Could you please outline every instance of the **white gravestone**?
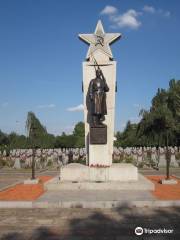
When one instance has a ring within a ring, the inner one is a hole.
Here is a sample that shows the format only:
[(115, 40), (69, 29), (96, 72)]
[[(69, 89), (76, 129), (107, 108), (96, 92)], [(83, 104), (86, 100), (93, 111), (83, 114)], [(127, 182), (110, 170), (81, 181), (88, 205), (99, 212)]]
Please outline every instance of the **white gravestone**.
[(166, 149), (162, 147), (159, 147), (159, 160), (158, 167), (166, 167)]
[(143, 151), (141, 146), (137, 151), (137, 164), (141, 163), (143, 160)]
[(158, 159), (156, 147), (152, 147), (151, 152), (151, 160), (155, 163), (157, 163), (157, 157)]
[(175, 153), (175, 149), (172, 147), (170, 147), (169, 150), (171, 154), (171, 156), (170, 165), (174, 167), (178, 167), (178, 164), (176, 160)]

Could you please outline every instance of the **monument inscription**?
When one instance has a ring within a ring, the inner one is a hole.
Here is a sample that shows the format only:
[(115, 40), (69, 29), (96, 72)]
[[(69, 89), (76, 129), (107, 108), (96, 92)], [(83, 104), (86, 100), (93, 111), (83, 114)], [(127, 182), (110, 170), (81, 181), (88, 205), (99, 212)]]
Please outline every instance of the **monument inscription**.
[(90, 127), (90, 144), (107, 144), (107, 127), (105, 124), (104, 126), (99, 128), (97, 127)]

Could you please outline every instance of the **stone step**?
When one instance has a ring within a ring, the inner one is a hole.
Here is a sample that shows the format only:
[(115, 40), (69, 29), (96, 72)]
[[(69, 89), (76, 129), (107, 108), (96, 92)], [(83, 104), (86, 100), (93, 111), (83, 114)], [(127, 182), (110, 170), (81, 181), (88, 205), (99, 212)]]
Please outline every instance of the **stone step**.
[(83, 182), (79, 182), (73, 181), (75, 182), (65, 181), (60, 181), (58, 177), (56, 177), (47, 182), (44, 186), (45, 190), (51, 190), (55, 191), (64, 190), (143, 190), (141, 191), (148, 190), (154, 190), (154, 184), (149, 180), (142, 175), (140, 174), (138, 174), (138, 180), (136, 181), (132, 181), (122, 182), (118, 181), (106, 182), (87, 182), (89, 181)]

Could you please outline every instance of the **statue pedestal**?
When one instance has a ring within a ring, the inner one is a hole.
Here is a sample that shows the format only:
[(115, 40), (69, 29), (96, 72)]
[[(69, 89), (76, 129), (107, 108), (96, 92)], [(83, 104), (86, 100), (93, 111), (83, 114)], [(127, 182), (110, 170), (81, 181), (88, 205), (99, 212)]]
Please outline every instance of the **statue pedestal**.
[(100, 166), (104, 165), (105, 166), (111, 166), (112, 162), (112, 155), (110, 159), (109, 157), (108, 144), (90, 144), (89, 147), (89, 166), (98, 166), (96, 165)]

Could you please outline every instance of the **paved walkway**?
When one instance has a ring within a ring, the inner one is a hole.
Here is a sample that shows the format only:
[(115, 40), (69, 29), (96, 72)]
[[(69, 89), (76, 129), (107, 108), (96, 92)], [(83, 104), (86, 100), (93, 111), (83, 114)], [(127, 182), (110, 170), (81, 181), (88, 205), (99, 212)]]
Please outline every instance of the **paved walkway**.
[[(166, 175), (166, 169), (165, 167), (163, 168), (159, 168), (159, 170), (151, 169), (138, 169), (138, 172), (143, 174), (144, 175)], [(176, 167), (178, 168), (170, 168), (170, 175), (174, 175), (178, 177), (180, 177), (180, 167)]]
[[(36, 209), (0, 209), (0, 239), (3, 240), (133, 240), (131, 239), (152, 240), (172, 240), (180, 239), (180, 231), (179, 227), (180, 217), (180, 208), (175, 207), (173, 208), (129, 208), (125, 206), (117, 209)], [(135, 236), (134, 229), (138, 226), (149, 229), (169, 229), (173, 230), (173, 234), (144, 234), (141, 236)]]
[(0, 173), (0, 190), (13, 184), (15, 184), (19, 182), (19, 181), (23, 181), (26, 178), (28, 178), (29, 174), (28, 176), (27, 174), (25, 178), (25, 175), (18, 175), (18, 176), (12, 173), (7, 174), (9, 175)]
[[(13, 170), (6, 170), (0, 169), (0, 190), (9, 186), (13, 184), (17, 184), (18, 182), (22, 182), (26, 179), (30, 178), (31, 176), (31, 171)], [(46, 170), (48, 171), (38, 171), (36, 175), (36, 176), (47, 175), (54, 176), (58, 175), (59, 171), (50, 171)]]

